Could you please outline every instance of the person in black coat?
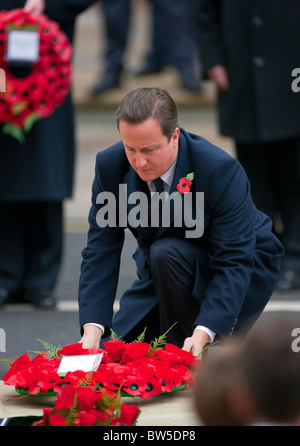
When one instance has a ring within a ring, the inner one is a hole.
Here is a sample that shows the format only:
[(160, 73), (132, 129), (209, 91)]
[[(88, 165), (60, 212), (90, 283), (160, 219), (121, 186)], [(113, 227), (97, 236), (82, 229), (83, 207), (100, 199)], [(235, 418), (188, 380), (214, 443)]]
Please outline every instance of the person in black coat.
[[(62, 105), (55, 109), (52, 115), (35, 123), (23, 145), (13, 138), (0, 132), (0, 210), (1, 214), (0, 225), (0, 305), (12, 301), (24, 301), (24, 296), (39, 307), (51, 307), (56, 304), (52, 293), (55, 286), (61, 263), (63, 236), (63, 200), (72, 196), (74, 157), (75, 148), (73, 107), (70, 93), (65, 99)], [(28, 11), (45, 14), (52, 20), (56, 21), (72, 43), (76, 16), (94, 2), (90, 0), (28, 0), (25, 5), (25, 0), (0, 0), (0, 10), (8, 10), (25, 7)]]
[(300, 235), (299, 231), (300, 215), (299, 160), (300, 127), (299, 122), (300, 103), (299, 96), (292, 89), (292, 72), (299, 64), (300, 35), (299, 31), (300, 5), (297, 0), (291, 0), (288, 5), (282, 0), (273, 2), (210, 0), (195, 0), (195, 15), (197, 39), (201, 53), (203, 74), (214, 82), (218, 88), (218, 107), (220, 131), (222, 135), (235, 138), (237, 157), (245, 168), (251, 182), (253, 199), (258, 208), (269, 215), (274, 221), (274, 229), (283, 242), (286, 252), (277, 289), (286, 290), (300, 287)]

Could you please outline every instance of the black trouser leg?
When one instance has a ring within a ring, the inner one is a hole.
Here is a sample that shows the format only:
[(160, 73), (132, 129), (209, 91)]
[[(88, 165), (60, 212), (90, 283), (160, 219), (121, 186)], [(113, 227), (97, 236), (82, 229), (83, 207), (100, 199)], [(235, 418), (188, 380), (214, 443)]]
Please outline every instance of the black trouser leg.
[(43, 203), (1, 203), (0, 234), (0, 287), (6, 288), (11, 291), (21, 288), (28, 290), (39, 288), (53, 289), (55, 285), (61, 263), (63, 233), (62, 224), (63, 226), (62, 206), (62, 202), (45, 202)]
[(168, 334), (167, 340), (181, 348), (185, 338), (192, 335), (193, 329), (193, 325), (200, 308), (199, 304), (192, 295), (194, 289), (196, 262), (198, 251), (197, 247), (193, 244), (181, 239), (173, 238), (163, 238), (155, 241), (151, 247), (150, 255), (151, 271), (155, 290), (159, 300), (160, 320), (161, 333), (165, 333), (175, 322), (176, 324)]

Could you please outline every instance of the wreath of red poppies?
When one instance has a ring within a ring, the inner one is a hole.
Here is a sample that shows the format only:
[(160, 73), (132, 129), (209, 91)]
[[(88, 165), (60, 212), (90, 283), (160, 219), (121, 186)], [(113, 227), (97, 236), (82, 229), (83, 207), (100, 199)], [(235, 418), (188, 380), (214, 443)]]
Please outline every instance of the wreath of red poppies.
[[(45, 352), (40, 352), (32, 360), (26, 353), (11, 363), (10, 370), (3, 376), (3, 382), (7, 385), (14, 385), (17, 391), (31, 395), (44, 394), (59, 394), (65, 386), (69, 384), (77, 386), (83, 385), (92, 388), (104, 389), (108, 391), (120, 392), (124, 396), (138, 396), (142, 398), (148, 398), (166, 392), (172, 392), (186, 385), (193, 386), (195, 377), (195, 372), (201, 362), (191, 354), (172, 344), (166, 343), (163, 348), (152, 348), (150, 343), (140, 342), (126, 343), (120, 340), (111, 340), (104, 343), (104, 349), (95, 350), (83, 349), (80, 343), (68, 345), (57, 351), (51, 356)], [(62, 356), (103, 353), (102, 361), (97, 370), (92, 372), (85, 372), (80, 370), (73, 372), (69, 372), (62, 378), (57, 372)]]
[[(70, 89), (71, 65), (72, 48), (67, 37), (60, 29), (57, 23), (48, 19), (45, 15), (35, 15), (20, 9), (0, 12), (0, 67), (5, 71), (6, 85), (6, 91), (0, 94), (0, 124), (2, 124), (2, 131), (9, 134), (22, 142), (32, 127), (33, 123), (40, 119), (50, 115), (63, 101)], [(16, 77), (11, 73), (5, 58), (9, 29), (38, 29), (39, 35), (39, 59), (33, 66), (29, 76), (22, 78)]]

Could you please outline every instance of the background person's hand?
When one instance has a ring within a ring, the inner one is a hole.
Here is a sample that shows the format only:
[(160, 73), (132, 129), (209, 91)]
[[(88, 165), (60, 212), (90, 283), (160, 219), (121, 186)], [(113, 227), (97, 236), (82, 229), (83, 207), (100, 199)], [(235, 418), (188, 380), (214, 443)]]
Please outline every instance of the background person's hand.
[(24, 9), (26, 12), (30, 12), (36, 14), (41, 14), (44, 12), (45, 8), (45, 0), (26, 0), (24, 7)]
[(216, 65), (208, 70), (207, 73), (208, 77), (214, 82), (218, 89), (224, 92), (228, 91), (230, 87), (228, 73), (225, 67), (221, 65)]

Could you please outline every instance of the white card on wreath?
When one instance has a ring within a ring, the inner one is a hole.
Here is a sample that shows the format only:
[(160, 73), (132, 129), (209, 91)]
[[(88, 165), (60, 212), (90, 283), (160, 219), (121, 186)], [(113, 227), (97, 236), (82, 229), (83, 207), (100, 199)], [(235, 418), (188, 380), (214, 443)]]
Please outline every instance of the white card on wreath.
[(11, 30), (8, 34), (6, 60), (11, 61), (24, 62), (28, 62), (33, 63), (39, 60), (39, 34), (37, 31), (21, 30)]
[(79, 370), (86, 372), (94, 371), (98, 368), (100, 364), (102, 359), (103, 353), (98, 353), (100, 354), (80, 355), (68, 356), (64, 356), (61, 360), (57, 373), (60, 375), (64, 375), (68, 372), (73, 372)]

